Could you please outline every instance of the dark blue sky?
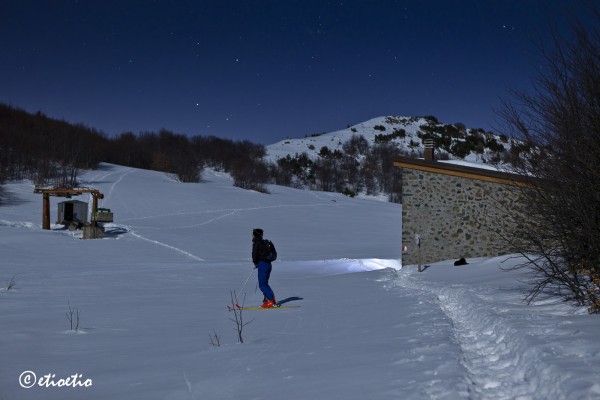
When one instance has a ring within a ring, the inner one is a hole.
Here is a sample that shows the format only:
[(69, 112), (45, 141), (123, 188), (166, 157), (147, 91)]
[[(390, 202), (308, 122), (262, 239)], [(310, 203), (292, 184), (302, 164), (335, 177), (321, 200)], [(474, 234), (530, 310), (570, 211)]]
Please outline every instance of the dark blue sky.
[(494, 129), (499, 98), (507, 96), (509, 89), (526, 89), (534, 72), (534, 40), (547, 37), (551, 23), (562, 29), (568, 25), (569, 13), (586, 14), (586, 7), (578, 1), (538, 0), (419, 0), (403, 1), (381, 0), (267, 0), (127, 1), (3, 0), (0, 4), (0, 101), (32, 112), (41, 111), (49, 116), (94, 127), (109, 134), (167, 129), (190, 135), (212, 135), (269, 144), (285, 138), (332, 131), (381, 115), (434, 115), (445, 123), (464, 122), (468, 127)]

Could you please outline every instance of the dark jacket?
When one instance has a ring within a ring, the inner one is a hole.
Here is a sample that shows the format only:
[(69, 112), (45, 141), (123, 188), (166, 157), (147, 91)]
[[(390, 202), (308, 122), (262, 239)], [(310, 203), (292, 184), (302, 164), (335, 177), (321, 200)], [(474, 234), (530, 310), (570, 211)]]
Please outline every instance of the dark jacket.
[(263, 244), (263, 240), (261, 236), (261, 238), (256, 238), (256, 237), (251, 241), (253, 242), (252, 251), (252, 260), (255, 266), (258, 266), (258, 262), (260, 261), (261, 252), (261, 248)]

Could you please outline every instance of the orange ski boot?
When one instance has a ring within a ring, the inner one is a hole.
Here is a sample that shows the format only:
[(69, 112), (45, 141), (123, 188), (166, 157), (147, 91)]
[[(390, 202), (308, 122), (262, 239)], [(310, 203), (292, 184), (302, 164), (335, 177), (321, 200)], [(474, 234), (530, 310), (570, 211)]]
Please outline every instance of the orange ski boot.
[(261, 307), (264, 308), (271, 308), (276, 306), (276, 302), (274, 298), (273, 300), (266, 300)]

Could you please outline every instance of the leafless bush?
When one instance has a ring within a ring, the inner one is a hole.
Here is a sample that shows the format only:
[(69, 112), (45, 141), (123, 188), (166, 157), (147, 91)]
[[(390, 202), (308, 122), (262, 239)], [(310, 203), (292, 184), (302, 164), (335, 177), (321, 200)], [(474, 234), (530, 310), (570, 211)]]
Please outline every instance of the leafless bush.
[(209, 335), (210, 344), (214, 347), (221, 347), (220, 338), (217, 333), (213, 330), (213, 333)]
[(16, 283), (15, 279), (16, 275), (12, 275), (14, 276), (8, 281), (6, 288), (6, 291), (10, 291), (12, 289), (16, 286)]
[[(573, 26), (573, 39), (569, 41), (555, 33), (550, 47), (540, 47), (543, 66), (534, 83), (534, 91), (514, 93), (513, 99), (505, 102), (501, 114), (510, 134), (522, 138), (528, 145), (526, 150), (516, 154), (512, 161), (520, 173), (528, 178), (527, 185), (517, 189), (524, 200), (521, 209), (515, 209), (515, 221), (519, 214), (528, 216), (527, 223), (516, 223), (510, 241), (527, 260), (517, 268), (528, 268), (532, 271), (531, 289), (527, 298), (530, 302), (541, 294), (576, 300), (580, 305), (589, 305), (589, 312), (600, 312), (600, 206), (600, 110), (598, 106), (600, 89), (600, 30), (597, 23), (593, 30), (580, 23)], [(591, 4), (596, 21), (600, 21), (600, 12)]]
[(80, 320), (80, 316), (79, 311), (77, 307), (73, 308), (70, 304), (70, 300), (68, 303), (68, 311), (65, 313), (68, 321), (69, 321), (70, 325), (70, 330), (73, 331), (78, 331), (79, 327)]
[(253, 321), (244, 322), (243, 315), (243, 309), (245, 302), (245, 297), (240, 307), (236, 292), (231, 290), (230, 294), (231, 300), (231, 306), (230, 311), (233, 312), (234, 317), (229, 319), (235, 323), (235, 329), (237, 333), (238, 337), (239, 343), (244, 343), (242, 334), (244, 327)]
[(239, 158), (233, 165), (230, 172), (234, 180), (234, 186), (250, 190), (254, 190), (262, 193), (269, 194), (269, 192), (264, 185), (269, 181), (269, 170), (267, 165), (261, 159)]

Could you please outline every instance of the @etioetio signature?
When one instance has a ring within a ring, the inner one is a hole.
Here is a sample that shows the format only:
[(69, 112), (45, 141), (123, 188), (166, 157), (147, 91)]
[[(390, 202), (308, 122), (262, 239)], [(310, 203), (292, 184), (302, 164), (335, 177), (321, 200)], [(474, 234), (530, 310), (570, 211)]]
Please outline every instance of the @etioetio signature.
[(72, 388), (83, 387), (91, 387), (93, 383), (91, 378), (84, 379), (82, 374), (73, 374), (65, 378), (57, 378), (55, 374), (45, 374), (38, 379), (36, 374), (32, 371), (24, 371), (19, 378), (19, 383), (21, 387), (28, 389), (35, 386), (48, 388), (53, 387), (68, 387)]

